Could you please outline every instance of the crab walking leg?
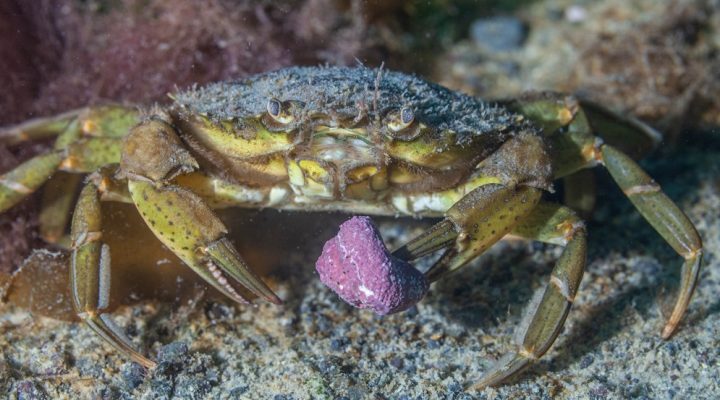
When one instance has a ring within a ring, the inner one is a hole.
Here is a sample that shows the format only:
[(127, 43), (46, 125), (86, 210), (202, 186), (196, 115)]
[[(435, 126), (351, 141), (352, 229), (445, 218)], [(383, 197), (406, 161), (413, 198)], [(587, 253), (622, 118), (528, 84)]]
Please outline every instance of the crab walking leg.
[[(514, 105), (531, 119), (545, 128), (552, 144), (555, 176), (562, 177), (580, 169), (592, 167), (600, 163), (604, 164), (614, 179), (642, 215), (675, 251), (685, 259), (681, 273), (681, 284), (675, 306), (660, 336), (667, 339), (675, 332), (687, 308), (697, 282), (702, 259), (702, 242), (695, 228), (684, 213), (662, 192), (660, 188), (624, 151), (636, 155), (641, 155), (659, 144), (661, 137), (655, 130), (638, 120), (617, 115), (590, 102), (582, 102), (556, 95), (545, 95), (535, 99), (527, 99)], [(594, 135), (595, 130), (602, 139)], [(615, 146), (623, 146), (620, 151)]]
[(525, 221), (517, 226), (513, 233), (544, 242), (559, 244), (565, 247), (552, 272), (550, 279), (539, 302), (528, 316), (517, 335), (518, 345), (516, 350), (500, 359), (496, 365), (471, 387), (477, 389), (499, 384), (517, 375), (547, 352), (561, 331), (580, 284), (584, 271), (586, 260), (586, 237), (584, 225), (569, 208), (552, 204), (541, 203)]
[(58, 171), (46, 184), (43, 190), (41, 210), (39, 216), (39, 223), (40, 235), (47, 243), (57, 243), (62, 240), (63, 246), (67, 246), (65, 231), (71, 216), (75, 198), (77, 194), (77, 190), (80, 186), (82, 182), (82, 175)]
[(62, 161), (64, 157), (61, 152), (52, 152), (34, 157), (26, 161), (5, 174), (0, 176), (0, 213), (5, 211), (18, 203), (39, 188), (56, 170)]
[(444, 254), (424, 275), (432, 282), (461, 267), (476, 257), (502, 238), (526, 215), (531, 211), (540, 199), (541, 191), (528, 186), (508, 187), (498, 184), (488, 184), (475, 189), (462, 198), (446, 212), (446, 219), (437, 224), (393, 253), (394, 256), (410, 261), (442, 248), (449, 247)]
[(69, 124), (78, 117), (81, 110), (73, 110), (56, 116), (36, 118), (14, 126), (0, 129), (0, 143), (4, 143), (10, 145), (14, 145), (25, 141), (42, 139), (57, 136), (64, 132)]
[(130, 340), (112, 320), (108, 314), (103, 312), (108, 306), (110, 293), (110, 248), (102, 242), (101, 209), (96, 186), (90, 183), (83, 188), (73, 216), (71, 232), (72, 246), (70, 271), (71, 291), (74, 308), (82, 320), (94, 331), (117, 350), (147, 368), (152, 368), (157, 364), (141, 354), (135, 349)]
[[(120, 162), (121, 137), (125, 135), (131, 126), (137, 123), (137, 112), (130, 108), (119, 106), (105, 106), (72, 111), (55, 117), (37, 119), (0, 131), (0, 142), (12, 144), (34, 139), (57, 136), (54, 149), (47, 153), (36, 156), (26, 161), (0, 177), (0, 212), (7, 210), (35, 191), (59, 169), (70, 172), (91, 172), (103, 165)], [(51, 211), (56, 214), (62, 211)]]
[(128, 186), (133, 202), (152, 231), (166, 246), (205, 280), (222, 293), (237, 302), (242, 303), (249, 302), (230, 284), (233, 280), (239, 283), (256, 295), (279, 305), (281, 301), (264, 282), (257, 277), (244, 262), (226, 236), (227, 229), (200, 197), (188, 190), (177, 186), (157, 187), (149, 182), (138, 180), (130, 180)]
[(660, 186), (641, 169), (631, 158), (609, 145), (602, 145), (600, 149), (602, 161), (616, 182), (641, 214), (677, 253), (685, 259), (681, 273), (681, 283), (678, 296), (674, 308), (663, 329), (661, 334), (664, 339), (670, 338), (676, 330), (687, 308), (697, 283), (702, 260), (702, 242), (694, 226), (676, 204), (662, 192)]

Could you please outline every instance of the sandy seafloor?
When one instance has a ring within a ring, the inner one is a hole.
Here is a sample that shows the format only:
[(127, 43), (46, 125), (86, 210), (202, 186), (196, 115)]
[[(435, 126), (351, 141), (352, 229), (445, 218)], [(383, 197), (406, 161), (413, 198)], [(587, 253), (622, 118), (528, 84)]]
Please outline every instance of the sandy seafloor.
[[(8, 305), (0, 309), (0, 393), (19, 399), (67, 398), (148, 399), (487, 399), (556, 398), (587, 399), (720, 399), (720, 134), (712, 132), (683, 132), (675, 149), (654, 154), (642, 164), (697, 225), (705, 244), (705, 262), (696, 292), (680, 331), (668, 342), (658, 336), (673, 299), (671, 290), (678, 283), (681, 260), (641, 218), (603, 171), (598, 171), (600, 196), (594, 219), (588, 223), (589, 241), (588, 265), (581, 289), (561, 336), (546, 356), (511, 385), (480, 391), (464, 391), (463, 387), (485, 371), (513, 345), (512, 335), (529, 300), (547, 281), (559, 248), (523, 242), (504, 242), (445, 281), (433, 285), (427, 298), (408, 312), (381, 318), (347, 305), (321, 284), (313, 268), (323, 238), (328, 238), (344, 217), (319, 214), (312, 225), (307, 217), (270, 211), (242, 214), (265, 232), (307, 226), (303, 246), (280, 242), (276, 244), (283, 259), (269, 278), (286, 304), (246, 307), (214, 302), (181, 307), (147, 302), (115, 311), (115, 320), (144, 352), (158, 359), (159, 368), (148, 372), (119, 356), (83, 325), (37, 317)], [(428, 225), (413, 220), (379, 219), (381, 230), (392, 248)]]
[[(669, 341), (660, 340), (659, 333), (670, 296), (667, 289), (677, 282), (681, 260), (641, 219), (604, 173), (599, 173), (601, 194), (595, 220), (589, 224), (589, 262), (582, 286), (563, 333), (550, 352), (515, 383), (481, 392), (463, 392), (463, 386), (486, 370), (512, 345), (512, 334), (532, 293), (546, 283), (558, 248), (521, 242), (501, 242), (482, 258), (445, 281), (435, 283), (426, 299), (408, 312), (381, 318), (346, 305), (321, 284), (312, 268), (319, 244), (309, 245), (310, 251), (290, 249), (288, 259), (273, 276), (285, 306), (262, 304), (255, 308), (213, 303), (173, 311), (171, 307), (148, 303), (116, 311), (116, 320), (145, 351), (158, 356), (160, 367), (144, 375), (140, 367), (118, 356), (83, 325), (35, 318), (20, 310), (4, 308), (0, 317), (3, 334), (0, 340), (0, 387), (14, 398), (90, 398), (389, 399), (552, 398), (629, 398), (658, 399), (717, 398), (720, 394), (720, 257), (720, 230), (720, 142), (710, 134), (689, 136), (693, 142), (664, 157), (655, 156), (643, 163), (697, 225), (706, 245), (705, 263), (697, 291), (679, 333)], [(418, 231), (422, 225), (412, 221), (381, 219), (381, 227), (392, 246), (400, 235)], [(254, 216), (255, 223), (293, 223), (299, 216), (269, 212)], [(336, 226), (342, 218), (319, 215), (318, 223)], [(318, 236), (313, 227), (308, 236)]]

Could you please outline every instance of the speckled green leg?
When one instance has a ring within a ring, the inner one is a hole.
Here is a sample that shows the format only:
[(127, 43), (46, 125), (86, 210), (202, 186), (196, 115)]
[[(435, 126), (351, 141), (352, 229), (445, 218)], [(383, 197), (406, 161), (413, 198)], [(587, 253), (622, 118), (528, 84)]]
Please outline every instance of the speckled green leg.
[(172, 125), (158, 117), (134, 127), (124, 142), (123, 155), (120, 167), (120, 174), (127, 178), (130, 197), (150, 229), (159, 240), (207, 282), (228, 297), (240, 303), (248, 302), (239, 291), (241, 285), (256, 295), (273, 303), (280, 303), (280, 299), (247, 267), (226, 237), (227, 229), (198, 194), (178, 185), (175, 179), (179, 176), (191, 173), (199, 168), (197, 162), (181, 141)]
[[(75, 173), (84, 173), (91, 172), (103, 165), (120, 162), (121, 139), (128, 131), (131, 126), (137, 123), (137, 111), (119, 106), (106, 106), (74, 111), (54, 117), (37, 119), (2, 130), (0, 141), (13, 144), (28, 140), (57, 136), (53, 151), (32, 158), (0, 177), (0, 212), (7, 210), (35, 191), (59, 169)], [(63, 211), (59, 209), (48, 213), (58, 215)], [(60, 207), (59, 202), (48, 201), (56, 207)]]
[(61, 152), (52, 152), (31, 158), (5, 174), (0, 176), (0, 212), (3, 212), (16, 204), (39, 188), (56, 170), (64, 157)]
[(540, 203), (532, 213), (513, 229), (513, 233), (532, 239), (565, 246), (564, 250), (552, 272), (550, 280), (538, 302), (530, 305), (531, 311), (519, 329), (516, 335), (518, 346), (516, 350), (500, 359), (497, 364), (478, 381), (471, 386), (477, 389), (502, 383), (516, 376), (548, 351), (561, 331), (580, 284), (583, 274), (586, 261), (586, 237), (584, 225), (569, 208), (553, 204)]
[(222, 293), (237, 302), (242, 303), (249, 302), (234, 287), (233, 282), (237, 282), (258, 296), (279, 305), (280, 300), (249, 268), (243, 261), (233, 246), (226, 237), (227, 229), (200, 197), (186, 189), (177, 186), (157, 187), (150, 182), (130, 180), (128, 186), (132, 200), (151, 230), (166, 246), (205, 280)]
[(442, 248), (448, 248), (442, 257), (425, 274), (430, 281), (435, 281), (466, 264), (510, 232), (521, 219), (530, 212), (540, 199), (540, 190), (524, 186), (512, 188), (497, 184), (490, 184), (480, 187), (467, 194), (445, 213), (447, 218), (394, 252), (394, 256), (407, 260), (419, 258)]
[(681, 283), (677, 300), (671, 315), (666, 323), (662, 332), (662, 337), (667, 339), (675, 332), (688, 306), (698, 279), (702, 258), (702, 242), (694, 226), (676, 204), (662, 192), (660, 186), (641, 169), (631, 158), (609, 145), (603, 145), (600, 150), (603, 162), (613, 178), (642, 215), (676, 252), (684, 258), (681, 275)]
[(102, 233), (101, 210), (96, 186), (91, 183), (85, 186), (81, 193), (73, 216), (71, 232), (72, 246), (70, 273), (71, 290), (74, 307), (80, 318), (96, 333), (121, 353), (148, 368), (152, 368), (157, 364), (138, 352), (129, 339), (104, 311), (109, 306), (111, 267), (109, 246), (102, 242)]

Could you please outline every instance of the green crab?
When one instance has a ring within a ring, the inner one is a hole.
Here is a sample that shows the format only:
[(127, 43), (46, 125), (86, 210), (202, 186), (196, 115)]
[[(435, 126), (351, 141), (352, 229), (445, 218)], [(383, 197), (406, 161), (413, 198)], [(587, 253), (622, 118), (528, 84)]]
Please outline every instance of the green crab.
[(243, 304), (255, 296), (280, 305), (281, 299), (248, 267), (228, 237), (228, 229), (212, 210), (232, 206), (314, 211), (339, 210), (351, 213), (441, 217), (440, 222), (392, 254), (409, 262), (443, 249), (442, 257), (424, 274), (431, 282), (451, 275), (508, 234), (565, 247), (541, 296), (520, 335), (518, 346), (475, 384), (476, 388), (503, 383), (545, 354), (560, 333), (581, 281), (586, 261), (586, 226), (570, 207), (543, 200), (555, 179), (565, 178), (571, 192), (582, 192), (575, 175), (582, 169), (603, 165), (637, 209), (683, 259), (679, 296), (661, 334), (666, 340), (676, 331), (693, 293), (701, 266), (702, 244), (693, 224), (623, 150), (635, 151), (657, 140), (656, 132), (636, 120), (619, 117), (595, 105), (558, 94), (542, 93), (492, 105), (406, 74), (363, 68), (294, 67), (251, 77), (242, 81), (219, 83), (174, 94), (171, 106), (142, 109), (119, 106), (98, 106), (31, 121), (4, 130), (0, 139), (9, 144), (57, 135), (53, 150), (28, 160), (0, 177), (0, 212), (9, 209), (41, 186), (58, 171), (88, 175), (72, 213), (71, 186), (51, 190), (54, 200), (41, 213), (41, 233), (48, 242), (62, 242), (71, 213), (69, 240), (71, 296), (76, 314), (117, 351), (150, 369), (156, 364), (138, 351), (108, 315), (112, 248), (103, 240), (102, 201), (132, 203), (153, 234), (194, 272), (228, 298)]

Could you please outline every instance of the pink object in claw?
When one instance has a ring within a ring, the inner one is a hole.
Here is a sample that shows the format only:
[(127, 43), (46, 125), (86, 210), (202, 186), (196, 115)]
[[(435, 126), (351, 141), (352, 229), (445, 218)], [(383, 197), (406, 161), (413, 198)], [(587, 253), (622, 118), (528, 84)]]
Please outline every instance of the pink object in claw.
[(316, 268), (323, 283), (338, 294), (344, 300), (355, 307), (371, 309), (380, 316), (405, 310), (411, 307), (421, 300), (428, 291), (429, 284), (423, 274), (408, 263), (391, 256), (370, 218), (364, 217), (353, 217), (341, 225), (337, 235), (325, 243), (322, 253), (316, 263)]

